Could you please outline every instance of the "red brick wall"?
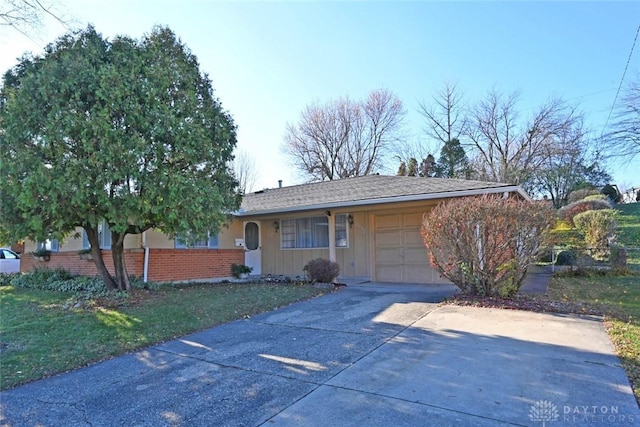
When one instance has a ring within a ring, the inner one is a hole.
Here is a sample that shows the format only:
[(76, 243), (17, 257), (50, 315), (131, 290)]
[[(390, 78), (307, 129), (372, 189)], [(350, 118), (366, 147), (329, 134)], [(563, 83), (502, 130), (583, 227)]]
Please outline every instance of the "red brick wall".
[(220, 249), (216, 250), (206, 249), (149, 249), (149, 281), (176, 281), (227, 277), (231, 277), (231, 263), (244, 264), (244, 249)]
[[(235, 263), (240, 264), (244, 263), (244, 249), (222, 249), (218, 250), (202, 249), (149, 249), (149, 260), (148, 281), (182, 281), (196, 279), (222, 278), (231, 276), (231, 264)], [(97, 276), (97, 270), (94, 262), (82, 260), (76, 252), (51, 253), (50, 262), (36, 261), (30, 254), (21, 255), (21, 272), (28, 272), (38, 267), (56, 268), (60, 266), (73, 274), (91, 276)], [(131, 250), (125, 250), (125, 258), (128, 273), (143, 277), (144, 257), (144, 252), (141, 248)], [(111, 251), (103, 250), (103, 259), (108, 270), (114, 275)]]
[[(52, 269), (60, 267), (65, 269), (71, 273), (76, 275), (97, 276), (98, 274), (96, 266), (94, 262), (81, 259), (77, 252), (61, 252), (57, 253), (52, 253), (49, 262), (39, 261), (28, 254), (21, 255), (21, 272), (27, 272), (39, 267), (46, 267)], [(144, 252), (140, 249), (134, 249), (132, 250), (125, 250), (125, 261), (128, 273), (141, 277), (143, 274), (143, 266)], [(115, 274), (114, 272), (112, 256), (110, 250), (103, 250), (102, 252), (105, 265), (111, 274)]]

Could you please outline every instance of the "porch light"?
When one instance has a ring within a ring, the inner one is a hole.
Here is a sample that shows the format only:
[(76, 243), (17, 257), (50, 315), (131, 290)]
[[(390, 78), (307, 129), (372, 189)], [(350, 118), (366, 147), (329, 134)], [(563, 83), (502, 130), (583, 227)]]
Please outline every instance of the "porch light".
[(353, 227), (354, 219), (352, 214), (348, 214), (347, 219), (347, 220), (351, 229), (352, 225)]
[(278, 233), (280, 226), (279, 221), (275, 220), (273, 224), (275, 232)]

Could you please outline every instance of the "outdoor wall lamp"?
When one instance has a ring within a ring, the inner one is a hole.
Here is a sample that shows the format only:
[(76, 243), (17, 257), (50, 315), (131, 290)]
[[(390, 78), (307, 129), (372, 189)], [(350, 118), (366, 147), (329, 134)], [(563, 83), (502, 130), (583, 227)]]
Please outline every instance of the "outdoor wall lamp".
[(330, 216), (329, 217), (331, 216), (331, 212), (332, 211), (328, 210), (325, 212), (326, 216)]
[(275, 220), (273, 224), (275, 232), (278, 233), (280, 226), (279, 221)]
[(354, 219), (352, 214), (348, 214), (347, 219), (347, 220), (351, 229), (352, 225), (353, 227)]

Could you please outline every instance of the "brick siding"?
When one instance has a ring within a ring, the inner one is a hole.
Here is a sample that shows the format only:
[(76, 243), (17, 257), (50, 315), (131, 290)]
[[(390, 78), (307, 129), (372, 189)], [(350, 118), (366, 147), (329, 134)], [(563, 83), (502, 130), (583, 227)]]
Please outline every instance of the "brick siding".
[(240, 264), (244, 263), (244, 249), (150, 249), (148, 273), (150, 281), (176, 281), (196, 279), (231, 277), (231, 267), (232, 263)]
[[(244, 249), (222, 249), (218, 250), (202, 249), (149, 249), (149, 258), (148, 280), (161, 282), (166, 281), (181, 281), (199, 279), (221, 278), (231, 276), (231, 264), (235, 263), (240, 264), (244, 263)], [(31, 255), (25, 254), (21, 256), (21, 272), (28, 272), (39, 267), (44, 267), (53, 269), (61, 267), (76, 275), (97, 276), (98, 272), (94, 262), (81, 259), (77, 252), (52, 253), (49, 262), (35, 260)], [(128, 273), (139, 277), (143, 277), (144, 259), (144, 252), (141, 248), (131, 250), (125, 250), (125, 260)], [(110, 250), (102, 250), (103, 258), (106, 266), (110, 273), (115, 274)]]

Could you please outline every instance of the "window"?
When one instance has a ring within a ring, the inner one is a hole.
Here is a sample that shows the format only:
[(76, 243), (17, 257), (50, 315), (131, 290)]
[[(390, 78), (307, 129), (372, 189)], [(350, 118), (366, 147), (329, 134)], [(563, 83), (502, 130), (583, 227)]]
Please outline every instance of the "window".
[(42, 242), (37, 242), (37, 250), (47, 250), (51, 252), (58, 252), (59, 248), (59, 243), (57, 239), (48, 239)]
[[(329, 248), (328, 218), (323, 215), (318, 217), (313, 217), (290, 219), (284, 219), (280, 221), (281, 245), (281, 249), (308, 248)], [(335, 235), (336, 247), (348, 247), (347, 218), (347, 214), (340, 214), (335, 216)]]
[[(106, 221), (102, 221), (98, 226), (98, 237), (99, 247), (102, 249), (111, 249), (111, 233), (108, 225)], [(90, 247), (88, 237), (85, 230), (83, 230), (83, 249), (89, 249)]]
[(175, 244), (175, 248), (179, 249), (202, 248), (214, 249), (218, 248), (219, 244), (219, 236), (208, 233), (207, 232), (207, 236), (196, 236), (191, 233), (187, 233), (187, 235), (181, 236), (177, 236), (174, 240)]

